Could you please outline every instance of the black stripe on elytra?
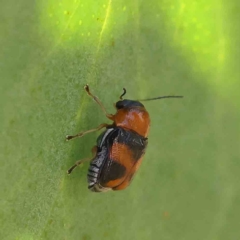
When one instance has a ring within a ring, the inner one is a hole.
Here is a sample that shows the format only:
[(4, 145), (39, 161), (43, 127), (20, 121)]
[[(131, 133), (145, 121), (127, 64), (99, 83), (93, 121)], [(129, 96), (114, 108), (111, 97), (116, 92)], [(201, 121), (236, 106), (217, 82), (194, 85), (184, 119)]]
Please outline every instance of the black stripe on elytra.
[(114, 142), (128, 146), (132, 153), (132, 155), (133, 159), (137, 161), (145, 152), (146, 147), (148, 142), (146, 138), (132, 131), (123, 129), (124, 128), (116, 128), (116, 131), (113, 131), (107, 139), (109, 146), (112, 146), (113, 142)]
[(104, 165), (104, 166), (101, 173), (100, 180), (100, 184), (104, 186), (104, 184), (110, 181), (118, 179), (123, 177), (124, 175), (125, 177), (126, 170), (125, 166), (124, 166), (116, 161), (109, 159)]

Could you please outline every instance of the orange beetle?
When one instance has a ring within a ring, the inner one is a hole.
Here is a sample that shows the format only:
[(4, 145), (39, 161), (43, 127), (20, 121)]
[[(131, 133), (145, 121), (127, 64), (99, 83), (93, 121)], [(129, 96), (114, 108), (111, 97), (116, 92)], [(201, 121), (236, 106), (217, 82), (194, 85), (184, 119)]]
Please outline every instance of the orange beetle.
[[(77, 137), (81, 137), (85, 134), (99, 130), (105, 127), (107, 129), (97, 138), (97, 145), (92, 148), (93, 157), (78, 161), (67, 171), (69, 175), (77, 166), (85, 161), (91, 161), (88, 173), (88, 188), (94, 192), (105, 192), (111, 190), (121, 190), (126, 188), (130, 183), (134, 174), (135, 174), (142, 161), (148, 141), (148, 135), (150, 123), (150, 117), (144, 106), (140, 101), (128, 100), (122, 100), (122, 98), (126, 93), (126, 88), (120, 97), (120, 101), (115, 104), (117, 110), (116, 114), (108, 114), (102, 104), (97, 97), (91, 94), (88, 84), (84, 88), (88, 94), (98, 103), (108, 119), (112, 120), (113, 124), (100, 124), (97, 128), (82, 132), (72, 136), (68, 135), (66, 136), (66, 140), (70, 140)], [(143, 101), (154, 100), (164, 98), (178, 98), (183, 96), (164, 96), (155, 98), (140, 100)]]

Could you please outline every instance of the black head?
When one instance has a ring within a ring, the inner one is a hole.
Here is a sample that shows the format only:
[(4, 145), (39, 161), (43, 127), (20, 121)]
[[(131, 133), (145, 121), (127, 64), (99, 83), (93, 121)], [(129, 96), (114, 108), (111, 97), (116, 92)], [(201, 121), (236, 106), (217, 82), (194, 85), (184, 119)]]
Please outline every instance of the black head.
[(117, 109), (128, 108), (140, 107), (144, 107), (144, 105), (138, 101), (131, 100), (125, 99), (123, 100), (121, 100), (116, 103), (116, 107)]

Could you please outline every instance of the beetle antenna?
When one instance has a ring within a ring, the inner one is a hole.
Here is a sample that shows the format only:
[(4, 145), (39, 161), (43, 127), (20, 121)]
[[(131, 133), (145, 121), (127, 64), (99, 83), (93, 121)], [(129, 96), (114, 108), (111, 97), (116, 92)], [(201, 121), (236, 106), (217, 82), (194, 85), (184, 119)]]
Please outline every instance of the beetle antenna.
[(123, 90), (124, 91), (122, 95), (120, 97), (121, 101), (122, 100), (124, 95), (126, 94), (126, 89), (124, 87)]
[(139, 100), (137, 101), (148, 101), (161, 99), (166, 98), (183, 98), (183, 96), (161, 96), (159, 97), (151, 98)]

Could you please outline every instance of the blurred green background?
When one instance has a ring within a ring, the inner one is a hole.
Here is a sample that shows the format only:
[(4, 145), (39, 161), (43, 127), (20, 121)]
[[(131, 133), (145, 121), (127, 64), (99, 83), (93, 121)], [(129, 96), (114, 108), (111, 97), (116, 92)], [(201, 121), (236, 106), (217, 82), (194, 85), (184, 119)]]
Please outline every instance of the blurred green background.
[[(32, 240), (47, 239), (79, 239), (86, 240), (105, 239), (124, 240), (133, 239), (190, 240), (236, 240), (240, 238), (239, 217), (240, 164), (239, 159), (240, 126), (239, 97), (240, 84), (239, 57), (240, 2), (236, 0), (231, 1), (211, 0), (161, 0), (157, 1), (71, 0), (55, 1), (8, 0), (0, 3), (0, 123), (1, 129), (0, 152), (0, 239)], [(172, 99), (144, 103), (152, 118), (148, 149), (142, 165), (129, 188), (123, 191), (95, 194), (87, 190), (86, 176), (88, 164), (83, 165), (67, 177), (66, 170), (77, 160), (91, 155), (90, 151), (99, 133), (90, 134), (81, 139), (69, 142), (64, 141), (64, 136), (97, 126), (106, 120), (99, 108), (84, 92), (83, 87), (87, 82), (111, 113), (115, 113), (112, 104), (117, 101), (123, 87), (127, 88), (127, 98), (134, 99), (165, 95), (184, 95), (184, 99)]]

